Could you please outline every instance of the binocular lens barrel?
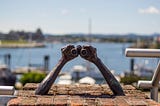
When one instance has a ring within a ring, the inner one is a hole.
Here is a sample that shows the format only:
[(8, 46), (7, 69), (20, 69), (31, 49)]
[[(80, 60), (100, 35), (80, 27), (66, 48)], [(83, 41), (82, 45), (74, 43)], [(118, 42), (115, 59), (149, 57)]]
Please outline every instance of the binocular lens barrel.
[(88, 54), (87, 50), (85, 49), (81, 49), (81, 46), (77, 46), (77, 48), (73, 48), (71, 51), (72, 55), (76, 55), (80, 54), (82, 56), (87, 56)]
[(72, 49), (71, 52), (73, 55), (77, 55), (77, 50), (76, 49)]
[(88, 55), (87, 54), (87, 50), (86, 49), (82, 49), (81, 51), (81, 55), (84, 56)]

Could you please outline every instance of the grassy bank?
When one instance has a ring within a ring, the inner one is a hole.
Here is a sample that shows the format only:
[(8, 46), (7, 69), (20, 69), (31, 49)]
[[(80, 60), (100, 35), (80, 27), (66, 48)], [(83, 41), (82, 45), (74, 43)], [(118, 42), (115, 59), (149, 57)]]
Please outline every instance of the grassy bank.
[(13, 44), (28, 44), (28, 42), (24, 40), (0, 40), (0, 45), (5, 45), (10, 44), (8, 45)]
[(22, 40), (15, 41), (11, 40), (6, 40), (4, 41), (0, 41), (0, 48), (30, 48), (41, 47), (45, 47), (45, 44), (41, 43), (31, 42), (29, 42)]

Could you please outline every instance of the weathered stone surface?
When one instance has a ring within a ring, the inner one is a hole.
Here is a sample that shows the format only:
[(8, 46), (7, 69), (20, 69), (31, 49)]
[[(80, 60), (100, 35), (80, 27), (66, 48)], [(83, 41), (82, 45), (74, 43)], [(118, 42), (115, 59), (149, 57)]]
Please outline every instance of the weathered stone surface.
[(133, 87), (134, 86), (126, 85), (122, 86), (124, 90), (126, 96), (114, 96), (113, 94), (107, 85), (97, 85), (99, 84), (89, 85), (83, 84), (77, 85), (79, 84), (71, 85), (58, 85), (56, 84), (52, 85), (52, 86), (48, 94), (43, 96), (34, 94), (36, 87), (37, 89), (37, 84), (26, 84), (24, 87), (24, 89), (19, 91), (18, 94), (18, 98), (13, 99), (8, 102), (8, 106), (68, 106), (66, 105), (73, 106), (160, 106), (160, 104), (150, 99), (142, 92)]

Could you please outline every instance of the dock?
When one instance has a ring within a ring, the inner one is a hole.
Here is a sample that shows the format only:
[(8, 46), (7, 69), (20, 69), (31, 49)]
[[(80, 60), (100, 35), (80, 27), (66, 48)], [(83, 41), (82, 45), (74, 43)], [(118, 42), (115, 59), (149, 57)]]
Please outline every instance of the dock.
[(45, 47), (45, 44), (43, 43), (28, 43), (26, 44), (0, 44), (0, 48), (36, 48), (37, 47), (38, 48)]

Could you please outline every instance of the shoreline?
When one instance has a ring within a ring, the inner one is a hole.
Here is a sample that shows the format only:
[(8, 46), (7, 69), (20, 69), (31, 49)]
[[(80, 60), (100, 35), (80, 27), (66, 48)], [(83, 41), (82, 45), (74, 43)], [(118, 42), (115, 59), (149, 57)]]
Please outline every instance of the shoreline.
[(28, 44), (2, 44), (1, 43), (0, 48), (42, 48), (46, 46), (44, 43), (30, 43)]

